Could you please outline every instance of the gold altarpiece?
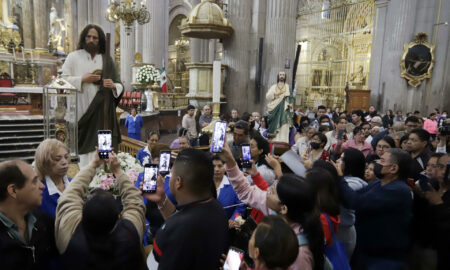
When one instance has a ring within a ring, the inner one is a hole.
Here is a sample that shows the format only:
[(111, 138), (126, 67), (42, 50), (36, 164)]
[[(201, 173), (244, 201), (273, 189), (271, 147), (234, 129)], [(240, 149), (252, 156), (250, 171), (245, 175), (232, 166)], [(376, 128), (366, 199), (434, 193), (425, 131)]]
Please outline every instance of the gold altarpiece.
[(297, 18), (297, 41), (301, 46), (301, 51), (296, 76), (297, 90), (296, 105), (306, 108), (311, 108), (320, 105), (343, 108), (345, 104), (345, 89), (347, 85), (349, 89), (368, 89), (371, 50), (374, 22), (374, 0), (361, 0), (357, 1), (343, 0), (331, 1), (313, 0), (306, 2), (302, 5)]

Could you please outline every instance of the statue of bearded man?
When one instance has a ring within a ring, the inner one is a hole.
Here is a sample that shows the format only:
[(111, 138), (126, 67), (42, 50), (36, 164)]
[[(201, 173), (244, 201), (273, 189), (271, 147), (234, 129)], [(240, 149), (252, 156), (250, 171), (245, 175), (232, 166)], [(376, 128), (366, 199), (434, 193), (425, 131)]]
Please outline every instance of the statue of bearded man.
[(269, 134), (275, 134), (273, 141), (279, 141), (289, 143), (289, 135), (290, 127), (292, 123), (293, 109), (293, 98), (290, 91), (289, 86), (286, 82), (286, 74), (283, 70), (277, 74), (277, 84), (272, 85), (266, 95), (267, 104), (269, 116), (268, 115), (269, 129)]

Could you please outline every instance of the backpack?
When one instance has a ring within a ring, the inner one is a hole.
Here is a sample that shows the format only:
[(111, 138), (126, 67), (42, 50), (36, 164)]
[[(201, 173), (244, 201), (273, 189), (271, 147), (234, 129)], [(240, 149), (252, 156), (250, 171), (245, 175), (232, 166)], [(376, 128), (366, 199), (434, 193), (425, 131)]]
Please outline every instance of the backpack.
[(334, 270), (351, 270), (351, 268), (348, 261), (344, 244), (338, 241), (334, 232), (333, 226), (331, 221), (329, 217), (326, 213), (323, 213), (325, 216), (327, 220), (332, 236), (332, 245), (330, 246), (325, 246), (325, 254), (327, 258), (328, 258), (332, 265)]

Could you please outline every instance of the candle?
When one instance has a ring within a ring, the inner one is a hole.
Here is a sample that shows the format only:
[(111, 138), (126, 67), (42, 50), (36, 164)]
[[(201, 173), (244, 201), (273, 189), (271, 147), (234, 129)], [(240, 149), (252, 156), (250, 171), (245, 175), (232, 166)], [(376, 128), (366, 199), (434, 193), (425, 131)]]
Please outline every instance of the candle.
[(24, 49), (22, 49), (22, 58), (23, 62), (25, 62), (24, 51)]
[(213, 103), (219, 103), (220, 101), (221, 80), (221, 61), (214, 61), (213, 64)]
[(33, 59), (33, 53), (32, 49), (30, 49), (31, 61), (31, 62), (35, 61)]
[(14, 62), (16, 60), (16, 56), (15, 49), (14, 47), (12, 48), (13, 52), (13, 56)]

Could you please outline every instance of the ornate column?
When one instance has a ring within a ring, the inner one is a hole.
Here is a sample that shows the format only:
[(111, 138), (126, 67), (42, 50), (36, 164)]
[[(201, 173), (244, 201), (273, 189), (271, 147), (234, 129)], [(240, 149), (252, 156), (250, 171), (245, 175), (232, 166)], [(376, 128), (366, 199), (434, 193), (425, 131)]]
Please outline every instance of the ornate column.
[(33, 13), (32, 0), (23, 0), (22, 3), (22, 7), (23, 29), (23, 33), (24, 47), (28, 49), (33, 48), (35, 47), (34, 36), (33, 34), (34, 28)]
[(169, 1), (146, 1), (147, 8), (151, 15), (151, 21), (143, 26), (143, 62), (150, 63), (154, 64), (156, 67), (160, 68), (164, 60), (166, 67), (168, 62), (168, 26), (169, 28), (168, 17), (169, 13), (168, 9), (169, 5)]
[(46, 50), (47, 46), (49, 29), (49, 19), (48, 15), (51, 7), (47, 5), (47, 1), (33, 0), (34, 23), (35, 48), (37, 49)]
[(72, 1), (70, 0), (64, 0), (64, 11), (63, 13), (66, 26), (66, 37), (68, 37), (69, 45), (69, 52), (71, 52), (76, 48), (76, 44), (74, 44), (74, 31), (77, 35), (75, 26), (73, 22), (73, 14)]
[[(292, 66), (295, 56), (296, 18), (298, 1), (294, 0), (287, 0), (283, 1), (273, 0), (267, 0), (266, 24), (263, 54), (264, 64), (263, 72), (262, 102), (266, 105), (265, 94), (272, 84), (276, 83), (276, 77), (279, 71), (286, 71), (287, 75), (287, 83), (290, 85), (292, 81)], [(291, 69), (287, 70), (284, 69), (284, 64), (286, 58), (291, 60)]]
[(248, 97), (249, 91), (247, 90), (249, 83), (249, 55), (250, 35), (249, 37), (251, 22), (252, 1), (231, 1), (228, 6), (228, 18), (232, 25), (234, 31), (231, 37), (223, 40), (223, 52), (222, 61), (224, 65), (228, 65), (228, 73), (224, 88), (224, 93), (228, 98), (226, 106), (227, 110), (231, 110), (231, 107), (236, 108), (241, 113), (248, 110), (249, 103), (253, 103), (251, 99)]
[(123, 84), (126, 90), (131, 90), (131, 84), (132, 80), (131, 71), (131, 65), (133, 62), (133, 58), (135, 51), (135, 28), (129, 35), (125, 32), (125, 28), (121, 23), (120, 30), (120, 50), (121, 54), (120, 55), (120, 77)]

